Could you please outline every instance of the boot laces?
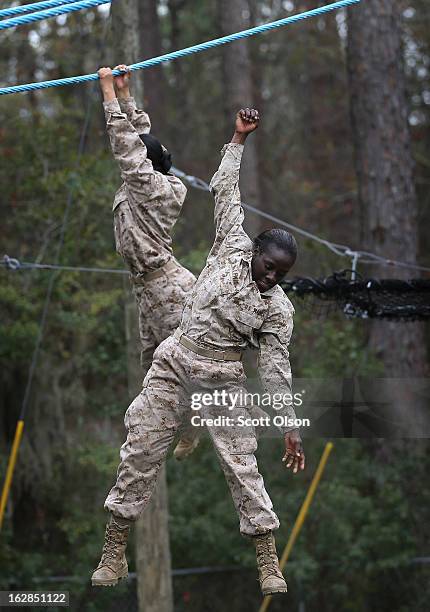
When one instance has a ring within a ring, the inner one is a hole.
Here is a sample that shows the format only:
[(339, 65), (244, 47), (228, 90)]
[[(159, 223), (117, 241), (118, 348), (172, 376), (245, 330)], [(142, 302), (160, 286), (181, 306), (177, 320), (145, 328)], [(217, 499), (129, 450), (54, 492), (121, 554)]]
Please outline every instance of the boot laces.
[(257, 557), (258, 563), (260, 567), (270, 571), (277, 574), (279, 573), (279, 567), (277, 557), (272, 545), (272, 541), (267, 538), (259, 539), (257, 546)]
[[(105, 542), (103, 548), (103, 552), (102, 556), (104, 560), (110, 558), (114, 560), (118, 558), (120, 551), (121, 546), (123, 542), (122, 534), (115, 529), (108, 526), (106, 531), (105, 538)], [(126, 530), (124, 528), (124, 533)]]

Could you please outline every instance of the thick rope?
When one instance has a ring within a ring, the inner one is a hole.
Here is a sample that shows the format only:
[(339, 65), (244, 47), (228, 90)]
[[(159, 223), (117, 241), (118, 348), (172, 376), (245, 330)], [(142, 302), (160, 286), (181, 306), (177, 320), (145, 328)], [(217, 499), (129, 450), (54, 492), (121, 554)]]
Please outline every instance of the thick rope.
[[(133, 71), (152, 67), (173, 60), (203, 51), (258, 34), (285, 26), (295, 22), (327, 13), (331, 11), (343, 8), (347, 6), (359, 3), (362, 0), (342, 0), (337, 2), (302, 13), (295, 15), (216, 39), (183, 49), (137, 63), (129, 66), (129, 70)], [(4, 95), (8, 94), (73, 84), (97, 80), (99, 78), (97, 73), (84, 75), (35, 83), (6, 87), (0, 89), (0, 95)], [(122, 71), (113, 71), (113, 75), (119, 75)]]
[(13, 16), (46, 9), (51, 8), (62, 5), (70, 4), (76, 2), (76, 0), (45, 0), (45, 1), (22, 5), (0, 10), (0, 18), (10, 17)]
[(111, 0), (80, 0), (79, 2), (75, 2), (67, 5), (63, 5), (53, 8), (26, 15), (4, 20), (5, 21), (0, 22), (0, 30), (2, 30), (38, 21), (83, 9), (89, 8), (103, 4), (111, 3)]

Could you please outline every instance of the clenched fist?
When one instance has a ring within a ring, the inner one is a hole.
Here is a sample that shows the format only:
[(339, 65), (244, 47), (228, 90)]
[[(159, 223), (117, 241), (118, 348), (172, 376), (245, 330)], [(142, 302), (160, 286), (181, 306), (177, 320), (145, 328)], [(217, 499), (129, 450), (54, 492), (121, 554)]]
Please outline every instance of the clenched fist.
[(242, 109), (237, 113), (236, 118), (235, 129), (237, 133), (248, 134), (258, 128), (259, 124), (259, 114), (258, 110), (246, 108), (247, 109)]

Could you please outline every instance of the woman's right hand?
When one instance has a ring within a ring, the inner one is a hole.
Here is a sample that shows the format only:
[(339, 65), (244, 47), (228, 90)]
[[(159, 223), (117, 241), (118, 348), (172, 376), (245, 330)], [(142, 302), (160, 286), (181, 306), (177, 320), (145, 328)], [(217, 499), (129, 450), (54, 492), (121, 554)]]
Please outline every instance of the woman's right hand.
[(123, 74), (114, 77), (114, 81), (115, 87), (119, 95), (127, 94), (127, 98), (129, 95), (129, 86), (131, 75), (131, 73), (126, 65), (120, 64), (115, 67), (114, 70), (126, 70), (127, 72)]
[(304, 471), (305, 465), (305, 456), (302, 442), (298, 429), (286, 433), (284, 437), (285, 447), (285, 454), (282, 460), (285, 464), (287, 468), (292, 470), (295, 475), (299, 469)]
[(246, 108), (247, 109), (242, 109), (236, 114), (235, 131), (238, 133), (244, 134), (248, 134), (258, 128), (260, 118), (258, 110)]
[(242, 109), (237, 113), (235, 123), (235, 131), (231, 143), (244, 144), (247, 137), (253, 131), (258, 128), (260, 119), (258, 110), (246, 108), (247, 109)]

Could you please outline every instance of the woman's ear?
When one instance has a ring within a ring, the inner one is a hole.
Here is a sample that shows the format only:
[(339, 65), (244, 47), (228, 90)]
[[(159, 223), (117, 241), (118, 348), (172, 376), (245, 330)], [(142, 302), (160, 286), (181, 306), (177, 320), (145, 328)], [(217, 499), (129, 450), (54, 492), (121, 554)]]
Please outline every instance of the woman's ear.
[(253, 246), (253, 254), (256, 255), (260, 255), (261, 253), (261, 248), (258, 244), (254, 243)]

